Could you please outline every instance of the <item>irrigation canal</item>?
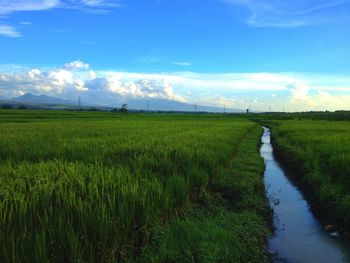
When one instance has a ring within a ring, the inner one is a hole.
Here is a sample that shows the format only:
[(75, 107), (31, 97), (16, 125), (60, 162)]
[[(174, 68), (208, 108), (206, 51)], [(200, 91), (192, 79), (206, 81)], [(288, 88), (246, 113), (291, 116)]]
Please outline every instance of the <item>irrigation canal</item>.
[(262, 144), (260, 153), (264, 160), (266, 167), (264, 175), (265, 188), (269, 199), (270, 204), (274, 211), (274, 223), (276, 230), (274, 234), (270, 239), (268, 245), (270, 251), (273, 255), (272, 262), (301, 263), (327, 263), (350, 262), (350, 244), (342, 239), (335, 237), (336, 233), (328, 233), (314, 216), (310, 210), (307, 202), (298, 188), (291, 183), (280, 166), (275, 159), (273, 155), (273, 148), (270, 141), (270, 130), (264, 126), (264, 132), (262, 138)]

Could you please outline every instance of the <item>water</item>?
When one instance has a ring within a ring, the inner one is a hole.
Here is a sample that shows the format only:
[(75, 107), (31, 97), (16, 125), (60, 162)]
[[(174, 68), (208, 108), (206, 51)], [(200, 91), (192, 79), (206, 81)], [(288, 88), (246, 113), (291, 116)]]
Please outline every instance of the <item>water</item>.
[(269, 241), (269, 250), (274, 253), (273, 262), (304, 263), (310, 263), (314, 262), (321, 263), (325, 263), (350, 262), (350, 244), (342, 239), (331, 236), (314, 216), (310, 210), (308, 204), (303, 197), (300, 191), (289, 181), (284, 172), (274, 158), (272, 146), (270, 142), (270, 132), (268, 128), (263, 127), (264, 131), (262, 138), (262, 146), (260, 152), (265, 162), (266, 168), (264, 176), (265, 185), (270, 204), (274, 211), (274, 224), (276, 228), (275, 234)]

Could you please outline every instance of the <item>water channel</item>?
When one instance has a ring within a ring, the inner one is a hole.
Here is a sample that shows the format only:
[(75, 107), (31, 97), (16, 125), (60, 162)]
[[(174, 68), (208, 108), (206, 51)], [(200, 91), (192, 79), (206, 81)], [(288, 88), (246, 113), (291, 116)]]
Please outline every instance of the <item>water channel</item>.
[(262, 138), (262, 144), (260, 152), (264, 160), (266, 167), (264, 177), (266, 192), (268, 196), (270, 204), (274, 211), (274, 225), (276, 228), (274, 236), (269, 241), (268, 246), (271, 253), (273, 253), (273, 262), (304, 263), (327, 263), (350, 262), (350, 244), (342, 239), (336, 236), (336, 233), (327, 232), (310, 210), (307, 202), (299, 190), (288, 178), (281, 167), (274, 158), (272, 145), (270, 141), (270, 130), (264, 126), (264, 132)]

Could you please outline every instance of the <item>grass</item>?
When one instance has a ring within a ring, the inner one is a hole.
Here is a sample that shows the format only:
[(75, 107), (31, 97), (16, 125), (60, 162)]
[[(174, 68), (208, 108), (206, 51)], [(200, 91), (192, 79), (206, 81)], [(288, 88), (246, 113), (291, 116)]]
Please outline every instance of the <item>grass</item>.
[(350, 123), (347, 121), (320, 121), (304, 119), (299, 120), (269, 121), (272, 128), (273, 140), (276, 156), (288, 169), (291, 174), (298, 179), (303, 189), (307, 194), (311, 201), (312, 206), (314, 210), (326, 224), (332, 224), (344, 234), (349, 237), (350, 231)]
[(264, 195), (262, 178), (263, 164), (259, 156), (257, 147), (262, 128), (249, 120), (225, 115), (198, 115), (130, 114), (52, 111), (35, 111), (3, 110), (0, 114), (0, 262), (27, 262), (28, 258), (36, 262), (167, 262), (260, 262), (269, 260), (264, 251), (264, 241), (269, 233), (268, 224), (269, 212)]

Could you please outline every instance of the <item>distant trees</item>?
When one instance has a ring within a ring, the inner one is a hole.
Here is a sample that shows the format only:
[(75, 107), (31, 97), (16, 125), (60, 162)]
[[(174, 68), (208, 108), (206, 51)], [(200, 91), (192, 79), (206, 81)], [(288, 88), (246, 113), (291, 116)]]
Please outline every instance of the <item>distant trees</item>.
[(22, 105), (18, 106), (14, 106), (9, 104), (5, 104), (1, 106), (0, 104), (0, 109), (6, 109), (10, 110), (8, 109), (13, 109), (26, 110), (27, 108), (26, 106)]
[(98, 108), (89, 108), (88, 111), (100, 111), (100, 109)]
[(127, 113), (128, 111), (128, 105), (126, 104), (122, 104), (121, 108), (120, 109), (116, 108), (114, 108), (110, 111), (113, 112), (118, 112)]
[(8, 104), (6, 104), (2, 106), (2, 109), (13, 109), (13, 106)]
[(120, 112), (126, 113), (128, 110), (128, 105), (127, 104), (123, 104), (120, 110)]

